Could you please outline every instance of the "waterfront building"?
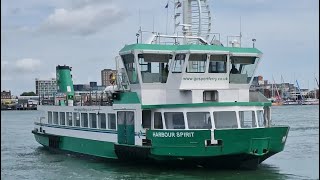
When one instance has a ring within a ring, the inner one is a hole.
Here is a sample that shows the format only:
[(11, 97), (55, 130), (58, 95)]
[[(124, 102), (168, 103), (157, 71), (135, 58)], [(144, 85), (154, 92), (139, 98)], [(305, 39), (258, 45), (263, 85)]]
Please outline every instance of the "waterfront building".
[(44, 97), (52, 97), (56, 94), (57, 90), (57, 88), (56, 79), (54, 78), (47, 80), (41, 80), (37, 78), (35, 80), (36, 92), (37, 96)]
[(74, 91), (89, 91), (90, 87), (89, 85), (85, 84), (74, 84), (73, 87), (74, 87)]
[(111, 73), (116, 74), (116, 70), (108, 69), (103, 69), (101, 72), (101, 80), (102, 86), (107, 87), (105, 86), (109, 86), (111, 85), (110, 80), (110, 75)]
[(11, 99), (11, 91), (2, 91), (1, 94), (1, 99)]
[(92, 88), (97, 86), (97, 82), (89, 82), (90, 87)]

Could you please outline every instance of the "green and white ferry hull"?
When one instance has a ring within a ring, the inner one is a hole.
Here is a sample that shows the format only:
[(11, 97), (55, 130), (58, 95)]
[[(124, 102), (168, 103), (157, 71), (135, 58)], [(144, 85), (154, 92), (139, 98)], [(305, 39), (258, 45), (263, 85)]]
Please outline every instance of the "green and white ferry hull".
[[(289, 127), (284, 126), (274, 127), (239, 128), (225, 129), (147, 129), (141, 128), (141, 124), (137, 123), (129, 124), (121, 124), (118, 122), (114, 130), (102, 129), (100, 124), (96, 128), (84, 127), (67, 126), (67, 119), (63, 126), (60, 119), (60, 124), (51, 123), (35, 122), (35, 130), (32, 131), (38, 143), (46, 147), (93, 156), (100, 158), (117, 159), (131, 161), (133, 160), (143, 162), (169, 162), (174, 164), (187, 163), (208, 167), (221, 168), (255, 168), (262, 162), (269, 157), (283, 150), (288, 133)], [(182, 112), (185, 114), (188, 112), (212, 112), (212, 116), (214, 120), (213, 112), (217, 112), (222, 109), (237, 109), (236, 114), (243, 109), (252, 109), (261, 110), (265, 107), (271, 106), (271, 103), (240, 102), (222, 103), (185, 104), (150, 106), (141, 106), (141, 104), (121, 104), (126, 110), (111, 110), (111, 107), (103, 107), (93, 106), (80, 108), (75, 106), (71, 107), (66, 106), (56, 107), (55, 111), (60, 112), (73, 112), (71, 113), (85, 112), (89, 114), (113, 114), (121, 115), (116, 112), (132, 112), (134, 117), (142, 116), (138, 111), (147, 110), (153, 112)], [(40, 105), (40, 110), (43, 108), (44, 112), (51, 112)], [(125, 98), (121, 101), (131, 101)]]

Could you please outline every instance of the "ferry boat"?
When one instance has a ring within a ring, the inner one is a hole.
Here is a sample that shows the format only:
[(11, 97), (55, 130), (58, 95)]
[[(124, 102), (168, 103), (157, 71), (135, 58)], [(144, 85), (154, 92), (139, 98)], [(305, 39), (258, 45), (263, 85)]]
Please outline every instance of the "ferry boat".
[[(163, 35), (154, 32), (149, 40), (144, 43), (139, 42), (135, 44), (125, 45), (119, 52), (117, 59), (117, 73), (109, 77), (114, 85), (107, 87), (105, 92), (96, 94), (87, 98), (78, 99), (74, 92), (70, 66), (56, 66), (56, 77), (58, 89), (58, 94), (53, 105), (38, 105), (41, 116), (35, 120), (32, 132), (37, 142), (47, 148), (83, 154), (102, 158), (129, 161), (194, 163), (203, 166), (222, 168), (239, 168), (244, 167), (255, 168), (266, 159), (284, 149), (289, 130), (289, 126), (276, 126), (271, 124), (271, 102), (259, 92), (250, 92), (249, 88), (262, 55), (261, 51), (253, 47), (239, 47), (235, 42), (232, 47), (224, 46), (220, 43), (212, 43), (202, 36), (197, 36), (191, 33), (185, 24), (183, 35)], [(187, 9), (192, 7), (193, 0), (185, 0), (178, 3), (183, 3), (182, 7)], [(174, 40), (174, 44), (164, 44), (159, 41), (166, 38)]]

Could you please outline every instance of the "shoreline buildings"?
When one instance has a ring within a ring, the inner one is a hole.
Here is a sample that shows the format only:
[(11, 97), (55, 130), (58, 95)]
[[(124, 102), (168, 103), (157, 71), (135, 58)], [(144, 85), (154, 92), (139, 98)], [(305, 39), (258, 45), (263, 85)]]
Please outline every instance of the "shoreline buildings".
[(102, 86), (106, 87), (111, 85), (110, 80), (110, 76), (112, 73), (115, 74), (118, 72), (116, 70), (108, 69), (104, 69), (102, 70), (101, 71), (101, 82)]

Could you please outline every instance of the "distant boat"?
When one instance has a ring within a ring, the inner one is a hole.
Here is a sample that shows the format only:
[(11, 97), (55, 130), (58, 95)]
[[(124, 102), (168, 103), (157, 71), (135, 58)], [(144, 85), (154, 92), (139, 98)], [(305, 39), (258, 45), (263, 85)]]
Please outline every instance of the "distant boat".
[(274, 102), (273, 101), (272, 106), (282, 106), (283, 104), (283, 102)]
[(287, 100), (283, 102), (283, 105), (299, 105), (302, 104), (298, 102), (300, 101), (289, 100)]
[(271, 94), (274, 94), (274, 90), (273, 86), (275, 87), (277, 95), (275, 96), (275, 100), (270, 101), (272, 102), (272, 106), (279, 106), (283, 105), (283, 102), (281, 101), (283, 101), (279, 93), (277, 86), (275, 82), (274, 78), (273, 76), (274, 85), (272, 83), (272, 89), (273, 93)]
[(302, 104), (303, 105), (319, 105), (319, 99), (309, 98), (307, 100), (306, 98)]
[[(314, 95), (313, 99), (312, 97), (308, 97), (307, 100), (306, 98), (302, 104), (303, 105), (319, 105), (319, 99), (317, 97), (317, 93), (315, 88), (313, 93)], [(317, 85), (319, 89), (319, 84), (317, 79), (315, 77), (315, 81), (317, 84)]]

